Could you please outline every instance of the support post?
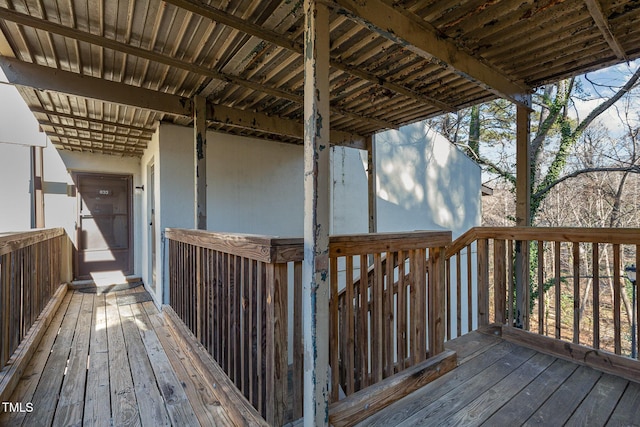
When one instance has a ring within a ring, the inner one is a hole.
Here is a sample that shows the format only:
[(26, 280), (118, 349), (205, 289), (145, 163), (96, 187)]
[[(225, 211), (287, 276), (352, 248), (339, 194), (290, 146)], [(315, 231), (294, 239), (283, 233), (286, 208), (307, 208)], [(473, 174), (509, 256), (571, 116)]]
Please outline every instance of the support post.
[(377, 233), (377, 200), (376, 177), (376, 165), (375, 142), (374, 136), (370, 136), (366, 138), (367, 152), (367, 165), (368, 187), (368, 211), (369, 233)]
[(206, 98), (201, 96), (196, 95), (193, 99), (194, 123), (194, 176), (195, 198), (195, 225), (197, 229), (206, 230), (207, 226), (206, 187), (207, 176), (206, 171), (206, 131), (207, 127), (206, 120)]
[[(531, 226), (530, 207), (530, 192), (531, 184), (529, 142), (530, 136), (530, 110), (518, 103), (517, 108), (516, 155), (516, 226)], [(516, 259), (515, 271), (516, 281), (516, 306), (515, 327), (529, 329), (529, 298), (530, 294), (529, 285), (529, 241), (515, 241)]]
[(329, 254), (329, 147), (329, 14), (327, 6), (315, 0), (305, 0), (304, 69), (305, 80), (304, 85), (304, 250), (303, 283), (304, 363), (304, 423), (305, 427), (318, 426), (328, 426), (329, 368)]

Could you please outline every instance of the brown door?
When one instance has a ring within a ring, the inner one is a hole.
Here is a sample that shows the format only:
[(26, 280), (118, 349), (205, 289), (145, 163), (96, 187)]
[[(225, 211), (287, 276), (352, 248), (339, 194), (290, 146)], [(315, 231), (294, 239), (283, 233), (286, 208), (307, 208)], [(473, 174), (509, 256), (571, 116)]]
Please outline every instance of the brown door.
[(76, 181), (78, 192), (78, 259), (76, 277), (81, 278), (88, 278), (90, 274), (109, 271), (116, 271), (127, 275), (133, 273), (133, 256), (131, 211), (132, 207), (132, 176), (85, 174), (76, 174)]

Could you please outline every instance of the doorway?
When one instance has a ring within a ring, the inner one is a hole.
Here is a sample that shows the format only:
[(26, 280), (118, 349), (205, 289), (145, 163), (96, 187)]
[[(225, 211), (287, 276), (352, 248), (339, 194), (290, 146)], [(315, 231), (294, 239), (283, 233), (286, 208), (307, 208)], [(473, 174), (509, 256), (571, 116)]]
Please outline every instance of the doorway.
[(120, 272), (124, 275), (133, 274), (132, 204), (132, 175), (111, 175), (84, 173), (79, 173), (74, 176), (77, 187), (78, 209), (77, 234), (77, 250), (76, 277), (80, 279), (90, 278), (91, 274), (111, 271)]

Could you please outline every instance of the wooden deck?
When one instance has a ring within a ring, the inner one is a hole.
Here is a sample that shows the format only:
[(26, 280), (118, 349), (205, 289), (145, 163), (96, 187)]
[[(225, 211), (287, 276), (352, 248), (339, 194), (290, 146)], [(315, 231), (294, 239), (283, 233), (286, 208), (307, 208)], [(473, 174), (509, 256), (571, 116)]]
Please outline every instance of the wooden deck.
[[(162, 317), (141, 286), (137, 288), (103, 294), (69, 291), (55, 316), (10, 400), (15, 403), (21, 403), (23, 411), (3, 412), (0, 408), (0, 425), (5, 426), (170, 426), (210, 426), (233, 425), (207, 385), (201, 381), (201, 376), (185, 362), (184, 356), (165, 325)], [(26, 412), (28, 402), (32, 404), (32, 412)]]
[(442, 377), (391, 405), (362, 422), (359, 426), (441, 426), (452, 425), (475, 426), (481, 425), (488, 426), (540, 425), (549, 426), (640, 426), (640, 384), (529, 349), (488, 334), (473, 332), (448, 343), (446, 347), (457, 351), (459, 366)]

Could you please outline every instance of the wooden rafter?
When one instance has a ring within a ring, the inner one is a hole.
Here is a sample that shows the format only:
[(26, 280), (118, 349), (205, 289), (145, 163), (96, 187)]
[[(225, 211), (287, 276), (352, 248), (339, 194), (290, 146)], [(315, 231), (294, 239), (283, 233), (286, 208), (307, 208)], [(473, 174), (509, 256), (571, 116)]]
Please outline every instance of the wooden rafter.
[(335, 10), (383, 37), (389, 39), (420, 56), (442, 66), (467, 79), (473, 81), (485, 89), (497, 95), (529, 108), (523, 95), (530, 93), (531, 89), (522, 84), (513, 82), (481, 61), (463, 51), (460, 47), (440, 35), (434, 27), (416, 15), (404, 9), (397, 9), (381, 0), (364, 0), (360, 1), (346, 0), (328, 0)]
[(147, 142), (151, 140), (151, 136), (147, 135), (134, 135), (126, 134), (110, 131), (85, 127), (68, 125), (61, 123), (56, 123), (45, 121), (41, 121), (39, 122), (42, 127), (50, 127), (62, 129), (66, 131), (81, 132), (87, 133), (95, 135), (99, 135), (108, 136), (116, 138), (123, 138), (128, 140), (143, 141)]
[(601, 32), (607, 43), (619, 59), (628, 61), (627, 55), (622, 46), (611, 30), (609, 23), (603, 12), (602, 7), (599, 0), (585, 0), (587, 8)]
[(48, 116), (49, 118), (54, 117), (69, 119), (74, 121), (74, 123), (83, 122), (116, 128), (116, 132), (119, 130), (127, 132), (138, 132), (145, 135), (150, 135), (154, 132), (153, 129), (127, 124), (94, 118), (52, 110), (35, 107), (30, 107), (30, 110), (35, 114), (43, 114)]
[[(192, 118), (193, 110), (191, 99), (167, 93), (83, 75), (39, 65), (28, 63), (11, 58), (0, 57), (0, 64), (10, 83), (37, 89), (57, 92), (160, 112), (176, 116), (184, 116)], [(215, 104), (208, 103), (207, 120), (218, 122), (231, 126), (303, 139), (303, 123)], [(365, 137), (336, 130), (331, 130), (332, 144), (349, 146), (361, 149), (366, 149)]]
[[(303, 45), (293, 41), (274, 31), (266, 29), (239, 18), (196, 0), (166, 0), (166, 2), (201, 16), (220, 23), (288, 50), (299, 55), (303, 54)], [(435, 106), (445, 111), (452, 112), (457, 109), (434, 98), (416, 92), (404, 86), (389, 81), (360, 69), (348, 65), (332, 57), (330, 61), (331, 66), (341, 71), (381, 87), (429, 105)]]

